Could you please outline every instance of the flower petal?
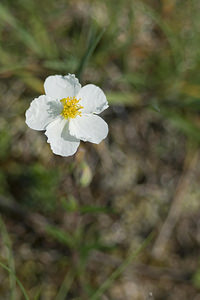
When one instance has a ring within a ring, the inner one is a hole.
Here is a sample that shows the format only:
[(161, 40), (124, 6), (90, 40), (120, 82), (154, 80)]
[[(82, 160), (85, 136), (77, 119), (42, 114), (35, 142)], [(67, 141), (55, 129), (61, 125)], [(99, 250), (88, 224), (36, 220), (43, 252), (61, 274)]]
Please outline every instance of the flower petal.
[(65, 98), (68, 97), (72, 97), (76, 95), (79, 91), (81, 88), (81, 86), (78, 80), (75, 76), (74, 74), (69, 74), (65, 76), (58, 75), (54, 75), (47, 77), (44, 83), (44, 87), (46, 95), (59, 99)]
[(105, 139), (108, 133), (108, 126), (106, 122), (100, 117), (96, 115), (91, 114), (85, 115), (87, 114), (80, 116), (78, 116), (74, 119), (70, 119), (69, 126), (69, 130), (71, 135), (74, 136), (79, 139), (85, 141), (87, 141), (98, 144), (104, 139)]
[(68, 125), (69, 127), (69, 121), (68, 123), (65, 119), (59, 118), (57, 119), (47, 126), (45, 134), (48, 138), (47, 142), (50, 143), (51, 148), (54, 154), (60, 155), (63, 156), (70, 156), (74, 154), (77, 150), (78, 147), (80, 143), (80, 141), (74, 137), (70, 135)]
[(107, 107), (108, 109), (108, 103), (105, 95), (103, 91), (98, 87), (92, 84), (89, 84), (80, 89), (80, 90), (76, 97), (77, 97), (77, 99), (81, 98), (81, 99), (79, 103), (82, 107), (83, 105), (82, 113), (94, 113), (98, 114), (105, 110)]
[(30, 106), (28, 110), (27, 110), (25, 114), (26, 118), (26, 124), (31, 128), (37, 130), (45, 130), (45, 127), (52, 121), (61, 113), (62, 109), (62, 105), (59, 101), (46, 96), (47, 95), (42, 95), (32, 101)]

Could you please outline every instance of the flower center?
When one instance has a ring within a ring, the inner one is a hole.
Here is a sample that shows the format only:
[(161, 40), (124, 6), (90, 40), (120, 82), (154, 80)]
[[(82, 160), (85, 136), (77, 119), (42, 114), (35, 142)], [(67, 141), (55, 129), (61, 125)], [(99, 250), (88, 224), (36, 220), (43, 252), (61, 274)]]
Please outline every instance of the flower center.
[(79, 115), (80, 117), (82, 112), (78, 111), (84, 107), (77, 103), (79, 103), (80, 99), (79, 100), (75, 97), (68, 97), (60, 100), (60, 101), (63, 105), (63, 112), (62, 110), (61, 114), (65, 119), (74, 118)]

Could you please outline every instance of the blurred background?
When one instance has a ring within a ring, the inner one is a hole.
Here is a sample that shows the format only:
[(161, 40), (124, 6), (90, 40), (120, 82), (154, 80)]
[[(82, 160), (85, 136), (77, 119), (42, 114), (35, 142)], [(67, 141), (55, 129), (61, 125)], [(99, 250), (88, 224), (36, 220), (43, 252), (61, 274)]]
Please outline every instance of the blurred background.
[[(110, 0), (106, 1), (96, 0), (57, 1), (51, 0), (1, 0), (0, 5), (0, 217), (0, 299), (63, 300), (166, 300), (200, 300), (200, 162), (199, 158), (200, 124), (200, 2), (196, 0)], [(74, 157), (63, 158), (52, 153), (43, 133), (31, 130), (25, 123), (25, 112), (34, 98), (43, 93), (43, 81), (49, 75), (75, 73), (83, 85), (90, 83), (100, 86), (106, 93), (110, 106), (102, 115), (109, 125), (109, 134), (107, 139), (98, 145), (83, 143)]]

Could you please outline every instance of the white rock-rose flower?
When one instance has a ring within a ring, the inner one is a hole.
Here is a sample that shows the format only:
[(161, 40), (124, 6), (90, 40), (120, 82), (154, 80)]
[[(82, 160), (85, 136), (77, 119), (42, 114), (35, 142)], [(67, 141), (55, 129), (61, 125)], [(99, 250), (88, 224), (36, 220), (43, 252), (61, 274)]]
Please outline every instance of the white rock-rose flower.
[(72, 73), (65, 76), (55, 75), (47, 77), (44, 83), (44, 89), (46, 95), (42, 95), (32, 101), (30, 106), (26, 113), (26, 124), (31, 128), (35, 130), (44, 130), (50, 144), (53, 153), (63, 156), (68, 156), (72, 155), (76, 152), (81, 140), (99, 144), (108, 135), (108, 125), (102, 118), (96, 115), (108, 108), (108, 103), (105, 95), (101, 89), (93, 84), (89, 84), (81, 88), (81, 85), (76, 77)]

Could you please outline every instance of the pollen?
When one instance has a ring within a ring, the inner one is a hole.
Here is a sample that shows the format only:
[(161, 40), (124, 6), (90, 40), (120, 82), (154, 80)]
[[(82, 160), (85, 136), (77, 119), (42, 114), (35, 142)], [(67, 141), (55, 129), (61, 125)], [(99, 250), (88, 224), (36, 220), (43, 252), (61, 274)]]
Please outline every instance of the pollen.
[(81, 109), (84, 107), (79, 104), (80, 99), (78, 99), (75, 97), (68, 97), (60, 100), (60, 101), (63, 105), (63, 112), (62, 110), (61, 115), (66, 119), (75, 118), (76, 116), (80, 116), (82, 115), (80, 109)]

